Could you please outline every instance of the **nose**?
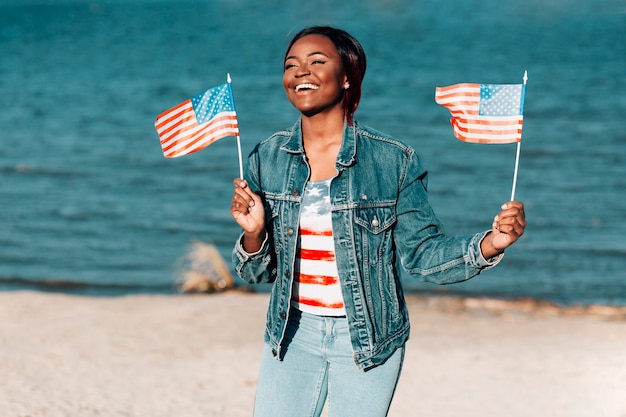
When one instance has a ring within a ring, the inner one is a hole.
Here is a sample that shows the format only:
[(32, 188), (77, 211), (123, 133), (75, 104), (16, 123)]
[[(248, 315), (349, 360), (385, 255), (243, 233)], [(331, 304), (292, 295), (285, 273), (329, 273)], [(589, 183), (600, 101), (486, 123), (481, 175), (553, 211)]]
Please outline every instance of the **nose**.
[(309, 67), (307, 63), (303, 63), (298, 66), (295, 76), (298, 77), (300, 77), (305, 76), (310, 74), (310, 72)]

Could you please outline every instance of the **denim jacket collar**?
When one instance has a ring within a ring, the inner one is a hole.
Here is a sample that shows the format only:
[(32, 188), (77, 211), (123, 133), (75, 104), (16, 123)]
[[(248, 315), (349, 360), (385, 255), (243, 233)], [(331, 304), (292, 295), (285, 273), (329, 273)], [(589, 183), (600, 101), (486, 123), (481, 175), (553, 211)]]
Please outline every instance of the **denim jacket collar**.
[[(357, 128), (356, 121), (353, 126), (351, 126), (344, 122), (344, 128), (342, 144), (337, 157), (337, 164), (346, 167), (351, 166), (355, 161), (357, 149), (356, 148), (356, 140)], [(282, 144), (281, 149), (287, 152), (304, 154), (301, 123), (301, 119), (300, 117), (292, 127), (286, 141)]]

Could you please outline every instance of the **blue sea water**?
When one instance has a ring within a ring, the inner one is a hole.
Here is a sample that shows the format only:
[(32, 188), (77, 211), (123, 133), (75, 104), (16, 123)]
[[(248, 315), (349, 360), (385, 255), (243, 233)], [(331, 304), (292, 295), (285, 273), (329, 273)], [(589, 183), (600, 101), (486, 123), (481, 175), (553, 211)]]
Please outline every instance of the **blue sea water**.
[(470, 233), (488, 228), (501, 203), (510, 198), (516, 145), (472, 145), (455, 140), (449, 125), (449, 113), (434, 102), (434, 87), (461, 82), (520, 83), (525, 69), (529, 75), (516, 198), (525, 202), (529, 225), (523, 238), (508, 252), (500, 266), (469, 282), (440, 288), (406, 279), (407, 290), (478, 296), (542, 298), (566, 305), (600, 303), (626, 306), (626, 135), (623, 122), (626, 109), (626, 6), (622, 0), (591, 1), (575, 0), (467, 0), (459, 3), (430, 0), (322, 0), (306, 2), (236, 0), (84, 1), (6, 0), (0, 3), (0, 290), (28, 288), (97, 294), (174, 292), (176, 265), (196, 239), (214, 243), (227, 260), (239, 231), (229, 215), (232, 179), (239, 175), (235, 140), (225, 138), (199, 153), (176, 159), (164, 159), (152, 121), (160, 112), (232, 76), (244, 155), (256, 142), (293, 123), (297, 115), (284, 97), (281, 84), (283, 50), (294, 31), (311, 24), (330, 24), (345, 28), (362, 42), (369, 59), (357, 120), (402, 139), (417, 150), (430, 172), (429, 191), (432, 204), (450, 233)]

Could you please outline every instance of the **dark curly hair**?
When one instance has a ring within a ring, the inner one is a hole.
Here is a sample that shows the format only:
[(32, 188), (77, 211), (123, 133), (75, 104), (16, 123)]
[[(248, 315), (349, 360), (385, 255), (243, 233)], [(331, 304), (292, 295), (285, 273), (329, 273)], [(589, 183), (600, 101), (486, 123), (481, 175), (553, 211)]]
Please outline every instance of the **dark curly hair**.
[(285, 61), (290, 49), (297, 41), (305, 36), (314, 34), (324, 36), (330, 39), (335, 46), (342, 60), (343, 65), (349, 85), (348, 89), (345, 91), (344, 104), (344, 114), (349, 125), (353, 125), (353, 116), (358, 106), (361, 95), (361, 87), (366, 69), (366, 57), (363, 49), (360, 43), (352, 36), (343, 30), (329, 26), (313, 26), (302, 29), (294, 35), (287, 47), (284, 60)]

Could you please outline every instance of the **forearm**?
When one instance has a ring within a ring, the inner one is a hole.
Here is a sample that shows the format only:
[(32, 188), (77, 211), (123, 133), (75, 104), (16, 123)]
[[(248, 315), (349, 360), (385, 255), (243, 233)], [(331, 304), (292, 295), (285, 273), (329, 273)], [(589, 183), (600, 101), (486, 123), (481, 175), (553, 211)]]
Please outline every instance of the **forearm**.
[(502, 255), (491, 257), (485, 257), (480, 249), (486, 233), (478, 233), (474, 235), (462, 236), (445, 236), (441, 235), (435, 236), (423, 242), (421, 250), (413, 252), (406, 252), (402, 258), (403, 266), (408, 273), (419, 279), (436, 284), (450, 284), (467, 280), (479, 274), (484, 270), (492, 268), (500, 262)]

